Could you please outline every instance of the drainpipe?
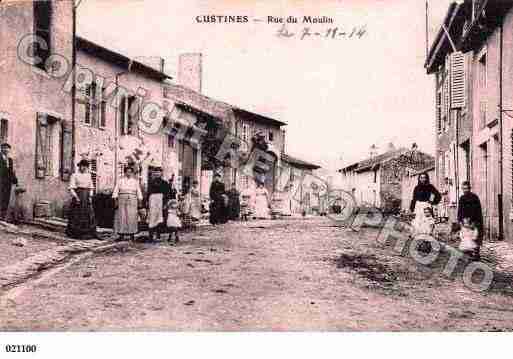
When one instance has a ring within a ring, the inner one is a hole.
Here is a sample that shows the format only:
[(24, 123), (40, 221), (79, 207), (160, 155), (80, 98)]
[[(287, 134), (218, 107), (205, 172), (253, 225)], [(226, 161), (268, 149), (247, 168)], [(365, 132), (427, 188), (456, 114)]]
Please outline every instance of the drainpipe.
[(76, 143), (76, 96), (76, 74), (75, 70), (77, 61), (76, 60), (76, 6), (77, 5), (73, 4), (72, 9), (72, 60), (73, 81), (73, 85), (71, 89), (72, 93), (71, 94), (72, 103), (71, 112), (71, 131), (72, 153), (72, 172), (74, 172), (75, 165), (76, 161), (76, 151), (75, 147)]
[(499, 182), (498, 205), (499, 229), (498, 240), (504, 240), (504, 225), (503, 202), (503, 132), (503, 43), (504, 45), (503, 36), (503, 21), (501, 21), (500, 28), (499, 62), (499, 131)]

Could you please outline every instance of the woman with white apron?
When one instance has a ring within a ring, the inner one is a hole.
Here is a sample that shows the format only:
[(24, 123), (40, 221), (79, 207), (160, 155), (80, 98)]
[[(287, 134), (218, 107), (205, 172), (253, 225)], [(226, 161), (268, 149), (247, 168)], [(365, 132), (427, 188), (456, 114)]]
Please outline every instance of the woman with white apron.
[(414, 189), (412, 199), (410, 206), (410, 211), (415, 214), (415, 218), (412, 223), (413, 228), (416, 233), (421, 230), (422, 225), (425, 221), (425, 207), (430, 207), (431, 208), (439, 203), (441, 199), (441, 195), (437, 189), (431, 184), (428, 174), (426, 172), (420, 174), (418, 178), (418, 183)]

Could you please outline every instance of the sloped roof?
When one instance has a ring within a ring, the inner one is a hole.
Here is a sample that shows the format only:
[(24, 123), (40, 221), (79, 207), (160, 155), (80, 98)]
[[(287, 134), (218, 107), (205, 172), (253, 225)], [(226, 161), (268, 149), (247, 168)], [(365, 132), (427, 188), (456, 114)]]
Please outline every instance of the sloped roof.
[(338, 171), (341, 172), (345, 172), (349, 170), (353, 170), (357, 172), (362, 172), (366, 170), (371, 169), (375, 166), (380, 164), (387, 160), (400, 155), (407, 152), (409, 150), (406, 148), (400, 148), (398, 149), (389, 151), (382, 154), (371, 157), (356, 163), (350, 165), (343, 168)]
[(252, 112), (234, 106), (233, 111), (237, 114), (239, 114), (255, 122), (260, 123), (266, 125), (270, 125), (279, 127), (287, 125), (285, 122), (279, 121), (266, 116), (265, 116)]
[(286, 154), (282, 154), (281, 157), (282, 160), (297, 167), (299, 167), (307, 169), (311, 169), (313, 170), (321, 168), (321, 166), (302, 160), (292, 156)]
[(76, 41), (77, 50), (84, 52), (120, 67), (120, 68), (128, 70), (131, 62), (131, 71), (142, 73), (151, 78), (161, 81), (172, 78), (170, 76), (154, 68), (140, 62), (133, 60), (126, 56), (120, 53), (96, 43), (83, 37), (77, 36)]
[(170, 83), (164, 85), (164, 97), (173, 100), (179, 104), (186, 105), (198, 110), (218, 119), (224, 119), (228, 116), (232, 110), (231, 106), (223, 102), (214, 99), (184, 86), (176, 84), (168, 84)]

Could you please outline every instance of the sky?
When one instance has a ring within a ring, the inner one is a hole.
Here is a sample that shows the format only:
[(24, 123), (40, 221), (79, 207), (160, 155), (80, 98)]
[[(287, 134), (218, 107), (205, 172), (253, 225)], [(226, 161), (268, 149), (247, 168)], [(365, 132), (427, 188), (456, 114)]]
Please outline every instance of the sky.
[[(160, 56), (166, 60), (166, 72), (176, 79), (178, 57), (180, 53), (199, 52), (203, 54), (203, 93), (212, 97), (287, 123), (286, 152), (334, 170), (369, 156), (370, 145), (375, 144), (382, 153), (391, 141), (397, 147), (417, 143), (422, 151), (433, 154), (434, 150), (434, 78), (426, 74), (424, 66), (426, 48), (425, 35), (425, 1), (417, 0), (216, 0), (171, 1), (167, 0), (82, 0), (78, 8), (78, 31), (80, 35), (130, 56)], [(449, 0), (429, 0), (429, 37), (432, 41), (447, 10)], [(327, 38), (313, 35), (302, 40), (300, 35), (305, 27), (322, 34), (335, 26), (341, 32), (364, 27), (366, 32), (362, 37)], [(247, 15), (249, 23), (196, 23), (197, 15)], [(300, 21), (296, 24), (286, 24), (288, 30), (296, 35), (286, 38), (275, 35), (283, 24), (267, 23), (267, 16), (281, 17), (296, 16)], [(325, 16), (333, 18), (334, 24), (301, 24), (302, 16)]]

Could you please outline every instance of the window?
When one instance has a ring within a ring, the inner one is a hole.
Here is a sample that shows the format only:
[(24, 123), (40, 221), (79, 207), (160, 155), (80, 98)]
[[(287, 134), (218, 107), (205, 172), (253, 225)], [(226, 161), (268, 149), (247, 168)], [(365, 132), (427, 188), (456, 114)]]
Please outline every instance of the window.
[(479, 78), (479, 87), (482, 88), (486, 88), (487, 86), (487, 68), (486, 53), (483, 53), (479, 59), (479, 72), (478, 70)]
[(185, 147), (184, 142), (183, 140), (179, 140), (178, 143), (178, 160), (179, 162), (183, 162), (184, 156)]
[(137, 98), (134, 96), (130, 96), (128, 97), (121, 97), (119, 109), (120, 115), (119, 119), (120, 133), (122, 135), (136, 135), (135, 131), (137, 130), (138, 109), (139, 109), (136, 103)]
[(163, 119), (163, 127), (164, 131), (163, 131), (167, 136), (167, 144), (168, 148), (175, 148), (175, 141), (176, 131), (174, 127), (173, 128), (172, 123), (169, 117), (165, 116)]
[(34, 55), (40, 58), (41, 62), (35, 66), (45, 71), (45, 63), (50, 55), (51, 51), (51, 36), (52, 10), (52, 2), (48, 0), (33, 1), (34, 21), (34, 33), (46, 43), (46, 49), (37, 44), (34, 50)]
[(483, 53), (480, 57), (478, 63), (478, 73), (479, 89), (478, 91), (481, 99), (479, 102), (479, 122), (480, 128), (484, 128), (487, 123), (487, 104), (486, 100), (487, 74), (487, 66), (486, 53)]
[(272, 130), (269, 130), (268, 139), (271, 143), (274, 139), (274, 134)]
[(8, 142), (8, 137), (9, 129), (8, 124), (9, 126), (8, 120), (4, 118), (3, 117), (0, 121), (0, 143)]
[(92, 126), (93, 127), (97, 127), (97, 113), (98, 111), (97, 106), (96, 83), (92, 83), (85, 86), (85, 114), (84, 123)]

